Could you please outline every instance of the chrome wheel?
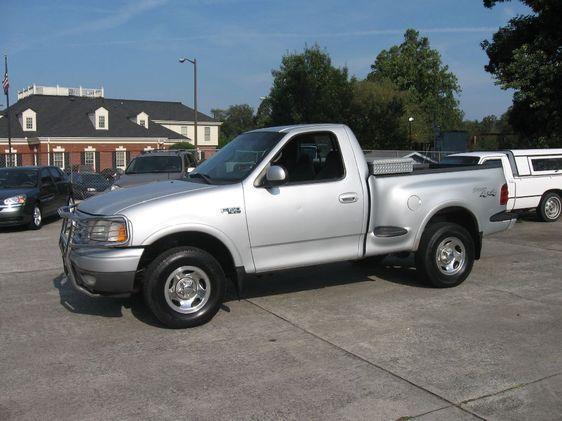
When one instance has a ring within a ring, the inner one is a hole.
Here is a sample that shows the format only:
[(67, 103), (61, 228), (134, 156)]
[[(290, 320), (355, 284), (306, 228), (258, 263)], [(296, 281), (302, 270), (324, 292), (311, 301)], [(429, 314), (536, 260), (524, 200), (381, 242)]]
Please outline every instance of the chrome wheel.
[(544, 212), (548, 219), (555, 220), (559, 218), (562, 210), (562, 205), (561, 200), (557, 195), (553, 195), (545, 202), (544, 207)]
[(37, 206), (35, 206), (33, 213), (33, 222), (36, 227), (39, 227), (41, 224), (42, 220), (42, 216), (40, 208)]
[(457, 237), (448, 237), (441, 241), (436, 250), (436, 255), (435, 257), (437, 266), (440, 272), (449, 276), (457, 274), (464, 268), (466, 260), (466, 250), (464, 245)]
[(168, 277), (164, 285), (164, 293), (166, 302), (171, 309), (183, 314), (190, 314), (198, 311), (206, 304), (209, 299), (211, 291), (211, 284), (207, 275), (201, 268), (193, 266), (181, 266), (173, 271)]

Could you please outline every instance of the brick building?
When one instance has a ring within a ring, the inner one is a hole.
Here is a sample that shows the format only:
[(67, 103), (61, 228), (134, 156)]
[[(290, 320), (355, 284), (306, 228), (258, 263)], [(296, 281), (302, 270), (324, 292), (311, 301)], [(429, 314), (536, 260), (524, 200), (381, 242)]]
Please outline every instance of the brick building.
[[(0, 166), (50, 164), (66, 169), (79, 164), (87, 165), (98, 171), (107, 168), (125, 168), (131, 158), (147, 150), (168, 148), (173, 143), (184, 141), (193, 143), (195, 111), (179, 102), (115, 99), (105, 98), (103, 89), (44, 87), (34, 85), (18, 94), (18, 101), (0, 114)], [(202, 113), (198, 113), (198, 151), (207, 157), (213, 154), (218, 145), (219, 132), (221, 123)], [(8, 151), (8, 111), (10, 116), (12, 140), (12, 150)]]

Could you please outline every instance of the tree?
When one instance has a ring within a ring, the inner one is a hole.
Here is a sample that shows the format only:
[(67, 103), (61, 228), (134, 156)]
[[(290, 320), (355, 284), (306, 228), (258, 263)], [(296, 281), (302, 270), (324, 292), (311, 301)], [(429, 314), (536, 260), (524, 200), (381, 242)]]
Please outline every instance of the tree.
[(407, 93), (399, 91), (391, 82), (387, 81), (383, 83), (365, 80), (361, 81), (352, 80), (352, 87), (353, 94), (349, 112), (349, 119), (348, 123), (357, 137), (363, 149), (396, 149), (407, 147), (407, 132), (402, 121), (407, 119), (405, 115), (405, 105)]
[(326, 51), (321, 50), (319, 46), (306, 47), (303, 53), (286, 54), (282, 59), (280, 69), (271, 71), (274, 78), (272, 87), (268, 98), (271, 109), (269, 122), (274, 125), (302, 123), (340, 122), (346, 121), (347, 112), (351, 99), (351, 88), (346, 68), (339, 69), (332, 66), (330, 57)]
[(194, 145), (186, 141), (184, 142), (178, 142), (173, 144), (168, 148), (171, 149), (194, 149), (195, 147)]
[[(455, 95), (461, 91), (457, 78), (453, 73), (449, 71), (448, 66), (442, 64), (441, 57), (438, 51), (430, 48), (428, 37), (419, 37), (419, 32), (413, 29), (408, 29), (404, 35), (404, 42), (380, 53), (371, 67), (372, 71), (367, 78), (372, 81), (380, 81), (389, 80), (396, 85), (399, 90), (406, 91), (410, 94), (410, 109), (415, 103), (423, 115), (411, 115), (418, 121), (438, 126), (444, 130), (458, 128), (462, 121), (462, 113)], [(424, 129), (431, 137), (432, 130)]]
[[(517, 132), (527, 138), (528, 145), (543, 146), (551, 146), (562, 145), (562, 96), (559, 91), (562, 84), (562, 2), (558, 0), (522, 0), (533, 12), (528, 15), (520, 15), (513, 18), (493, 35), (492, 41), (486, 40), (481, 43), (490, 60), (484, 69), (494, 75), (499, 85), (504, 89), (515, 89), (513, 104), (509, 114), (509, 122)], [(485, 7), (492, 8), (498, 3), (510, 0), (484, 0)]]
[(213, 118), (223, 122), (220, 132), (219, 146), (223, 146), (229, 142), (235, 137), (241, 133), (255, 128), (254, 116), (252, 107), (247, 104), (239, 104), (237, 105), (231, 105), (227, 110), (217, 109), (212, 109)]

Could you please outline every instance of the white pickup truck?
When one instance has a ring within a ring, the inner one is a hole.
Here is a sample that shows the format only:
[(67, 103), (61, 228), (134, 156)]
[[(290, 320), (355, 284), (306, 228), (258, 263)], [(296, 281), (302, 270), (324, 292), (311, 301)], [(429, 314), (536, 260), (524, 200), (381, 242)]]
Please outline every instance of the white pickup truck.
[(194, 170), (186, 179), (165, 181), (117, 190), (85, 200), (75, 208), (65, 207), (59, 212), (64, 218), (60, 241), (66, 275), (76, 289), (90, 296), (121, 294), (142, 291), (147, 305), (160, 321), (171, 327), (191, 327), (212, 319), (224, 299), (226, 278), (232, 279), (240, 292), (245, 275), (347, 260), (358, 260), (398, 252), (416, 252), (417, 273), (436, 287), (454, 287), (466, 279), (481, 251), (482, 236), (506, 230), (515, 222), (514, 216), (506, 212), (508, 189), (501, 168), (472, 167), (413, 170), (413, 161), (367, 162), (358, 142), (349, 128), (343, 125), (319, 124), (268, 128), (242, 134)]
[(450, 155), (441, 161), (441, 165), (496, 165), (502, 167), (509, 187), (510, 196), (507, 206), (508, 211), (524, 211), (532, 209), (536, 209), (539, 217), (546, 222), (556, 222), (562, 214), (562, 149), (527, 149), (525, 150), (516, 150), (473, 152)]

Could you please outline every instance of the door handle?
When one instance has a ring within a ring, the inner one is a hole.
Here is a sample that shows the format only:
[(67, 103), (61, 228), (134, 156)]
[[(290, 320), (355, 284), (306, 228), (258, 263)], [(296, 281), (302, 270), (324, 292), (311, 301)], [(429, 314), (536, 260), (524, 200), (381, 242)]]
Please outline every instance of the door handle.
[(358, 198), (358, 195), (355, 193), (344, 193), (340, 195), (339, 196), (339, 200), (340, 202), (345, 204), (348, 203), (353, 203), (357, 202)]

